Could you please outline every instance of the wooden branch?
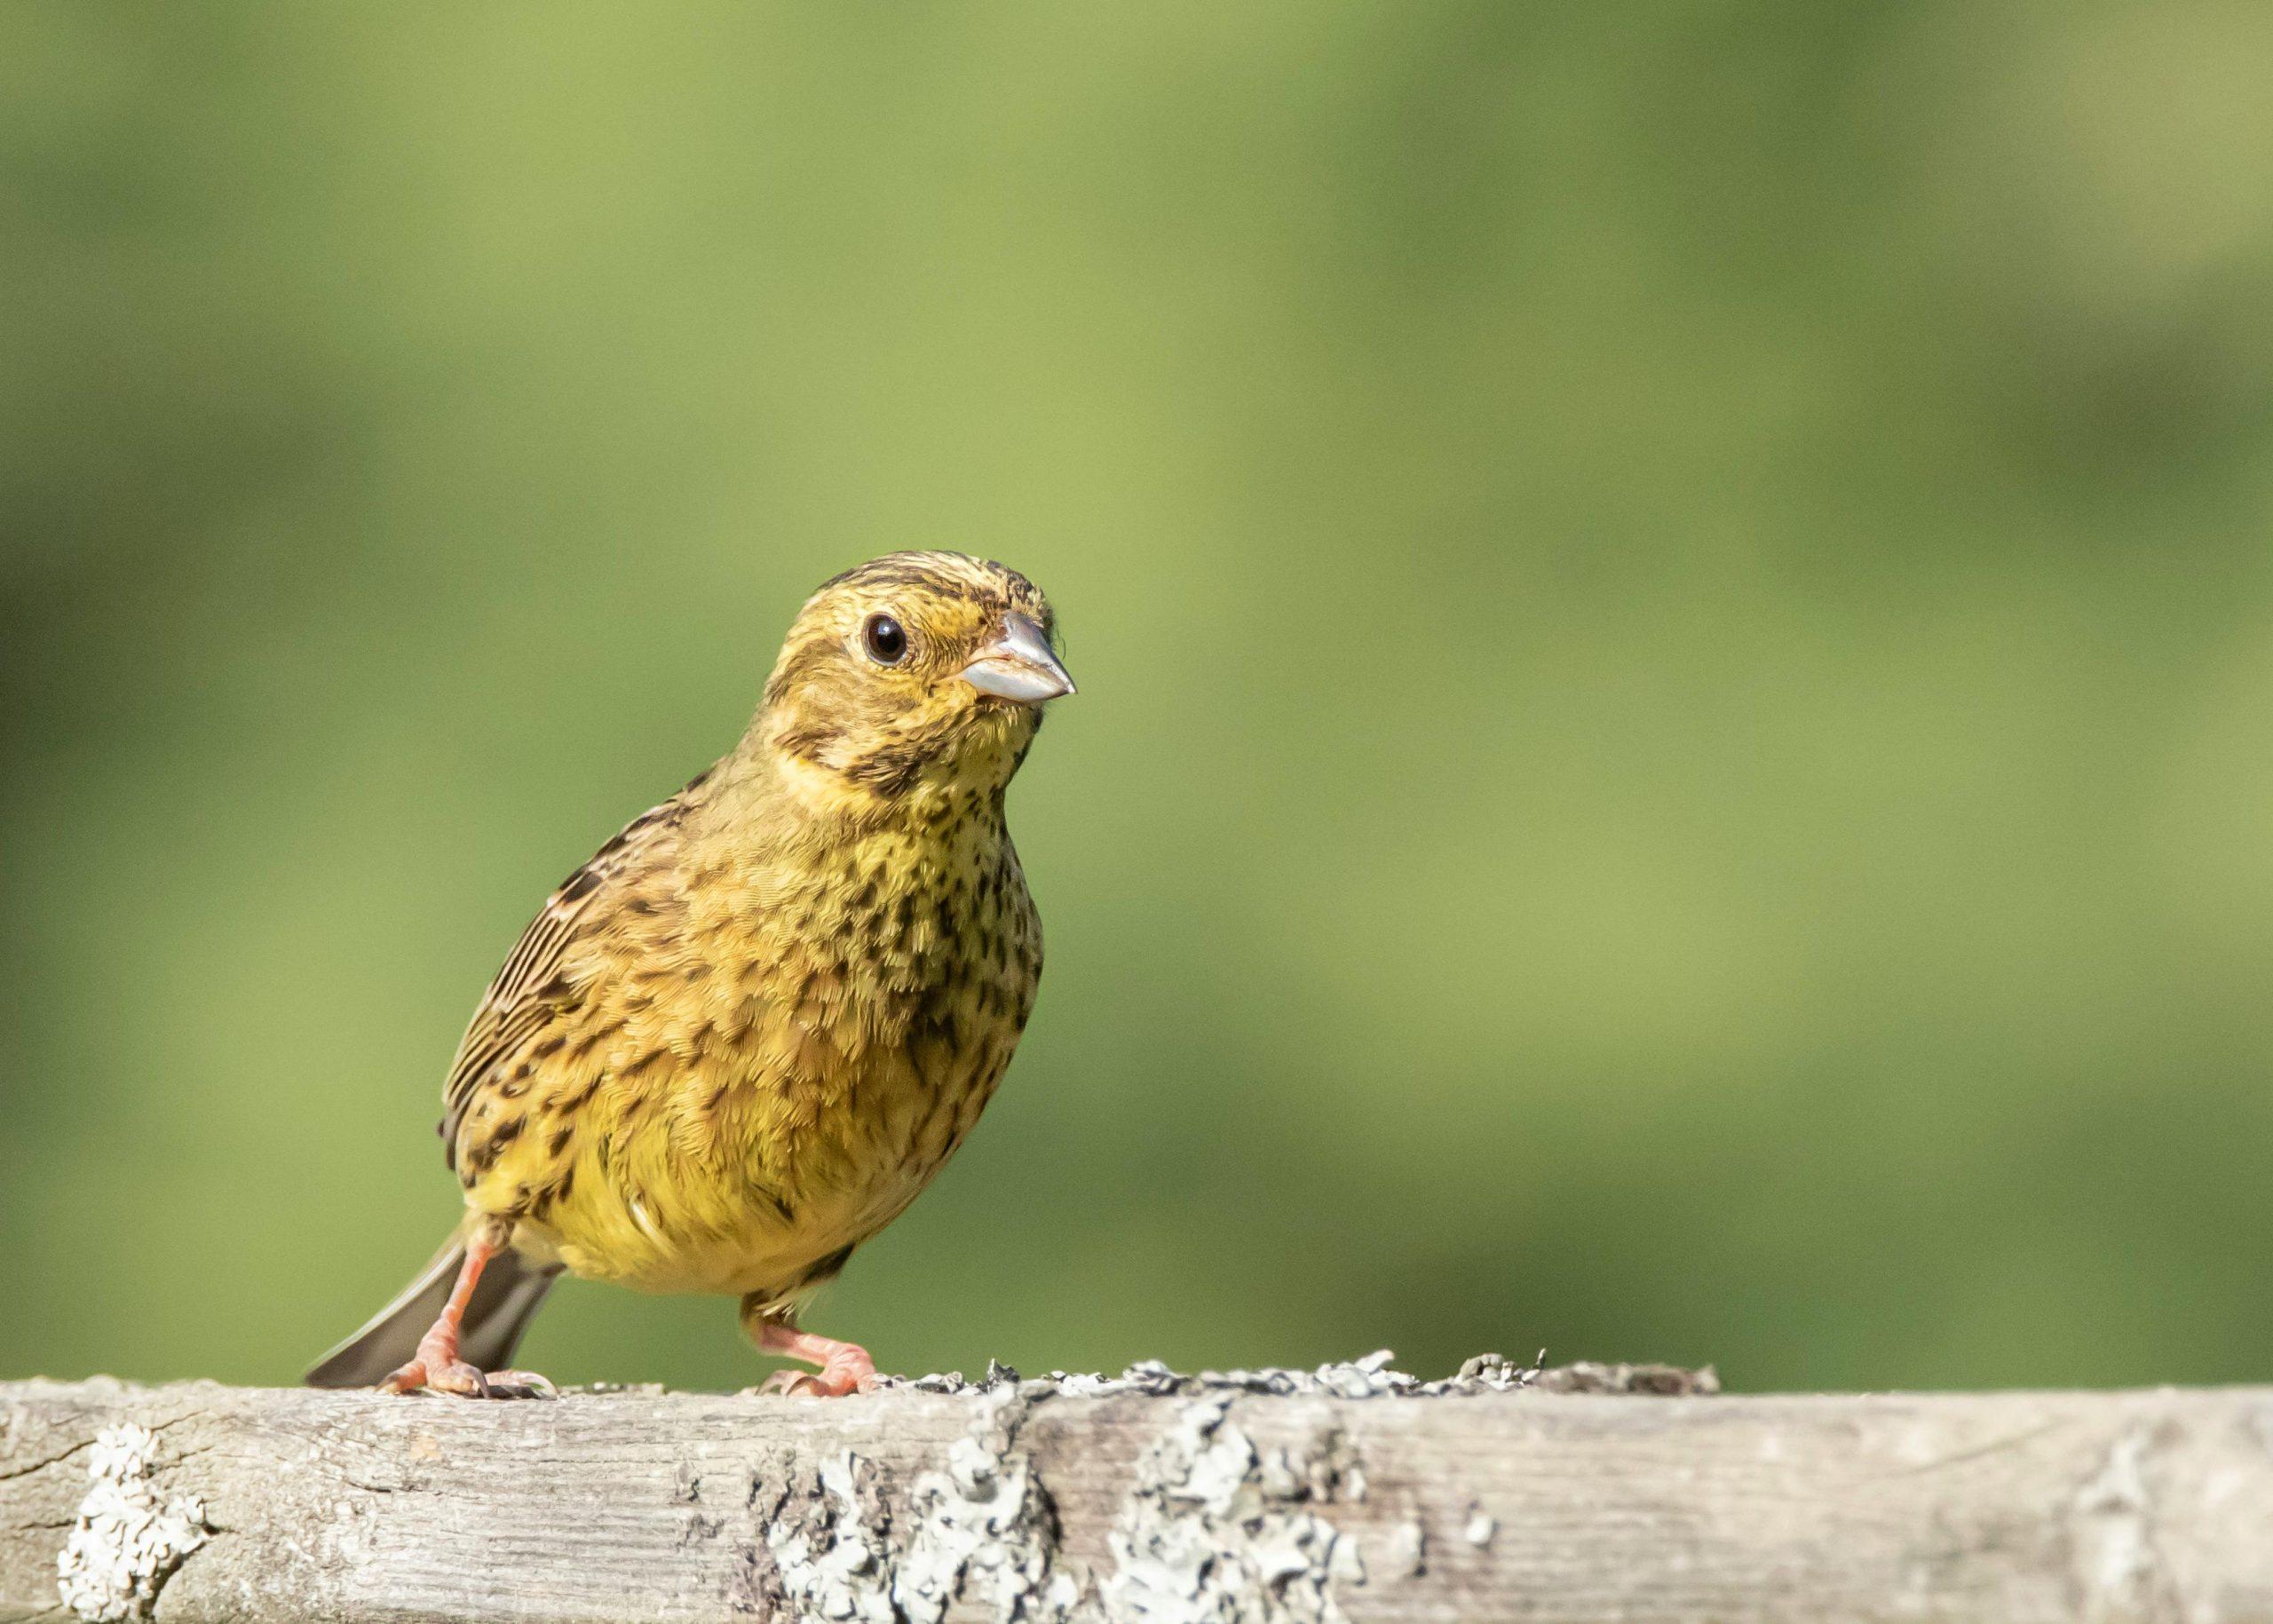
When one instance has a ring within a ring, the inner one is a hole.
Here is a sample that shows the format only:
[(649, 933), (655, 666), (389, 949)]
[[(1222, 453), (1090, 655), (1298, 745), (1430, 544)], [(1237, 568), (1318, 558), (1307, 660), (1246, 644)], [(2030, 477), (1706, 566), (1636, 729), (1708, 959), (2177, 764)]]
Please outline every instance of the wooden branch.
[(1065, 1396), (1038, 1382), (954, 1396), (900, 1390), (845, 1401), (636, 1393), (509, 1404), (191, 1385), (147, 1389), (106, 1382), (0, 1385), (0, 1618), (135, 1617), (175, 1620), (781, 1619), (1280, 1620), (2273, 1620), (2273, 1390), (1873, 1397), (1617, 1397), (1532, 1390), (1462, 1397)]

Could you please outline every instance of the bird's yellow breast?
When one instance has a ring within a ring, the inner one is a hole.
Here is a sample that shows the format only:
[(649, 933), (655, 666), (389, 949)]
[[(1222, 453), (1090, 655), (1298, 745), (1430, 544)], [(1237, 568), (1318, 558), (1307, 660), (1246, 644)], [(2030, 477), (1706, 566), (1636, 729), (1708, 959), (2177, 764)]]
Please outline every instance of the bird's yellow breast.
[[(952, 799), (934, 816), (762, 852), (694, 841), (625, 886), (625, 899), (564, 963), (575, 1002), (525, 1045), (527, 1081), (520, 1125), (486, 1157), (468, 1192), (476, 1210), (519, 1214), (517, 1243), (586, 1276), (653, 1290), (770, 1294), (786, 1299), (899, 1214), (953, 1152), (998, 1082), (1032, 1007), (1042, 957), (1039, 923), (1000, 815), (1000, 796)], [(493, 1145), (510, 1105), (485, 1098), (466, 1131)]]

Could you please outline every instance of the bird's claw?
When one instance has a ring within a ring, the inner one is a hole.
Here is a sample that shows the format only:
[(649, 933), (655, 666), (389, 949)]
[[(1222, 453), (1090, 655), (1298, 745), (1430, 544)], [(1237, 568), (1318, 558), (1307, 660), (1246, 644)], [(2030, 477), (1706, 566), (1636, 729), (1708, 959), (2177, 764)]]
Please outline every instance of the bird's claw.
[(463, 1359), (431, 1358), (423, 1354), (397, 1369), (380, 1383), (380, 1390), (395, 1394), (407, 1394), (423, 1390), (465, 1398), (527, 1399), (558, 1398), (557, 1390), (547, 1379), (533, 1372), (509, 1370), (486, 1374)]
[(512, 1399), (558, 1399), (558, 1393), (553, 1383), (538, 1373), (516, 1368), (486, 1373), (483, 1379), (489, 1398)]
[(756, 1390), (764, 1395), (809, 1398), (836, 1398), (875, 1391), (877, 1379), (873, 1366), (863, 1367), (851, 1361), (828, 1364), (818, 1374), (784, 1370), (774, 1372)]
[(482, 1373), (470, 1363), (455, 1358), (435, 1357), (423, 1352), (395, 1370), (380, 1385), (381, 1390), (400, 1395), (424, 1390), (459, 1397), (478, 1398), (488, 1396)]

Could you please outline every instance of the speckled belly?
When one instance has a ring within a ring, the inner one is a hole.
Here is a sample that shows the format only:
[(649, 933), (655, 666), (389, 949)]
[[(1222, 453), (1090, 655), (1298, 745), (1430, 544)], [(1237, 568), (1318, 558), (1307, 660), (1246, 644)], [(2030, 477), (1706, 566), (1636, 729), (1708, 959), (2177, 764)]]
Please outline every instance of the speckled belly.
[(991, 1021), (955, 1024), (954, 1045), (914, 1039), (868, 1065), (831, 1068), (843, 1086), (826, 1089), (796, 1082), (721, 1087), (699, 1070), (638, 1099), (602, 1099), (599, 1131), (580, 1134), (564, 1168), (567, 1196), (541, 1205), (521, 1222), (523, 1249), (565, 1263), (577, 1275), (651, 1291), (789, 1296), (902, 1212), (962, 1141), (1006, 1066), (1016, 1034)]

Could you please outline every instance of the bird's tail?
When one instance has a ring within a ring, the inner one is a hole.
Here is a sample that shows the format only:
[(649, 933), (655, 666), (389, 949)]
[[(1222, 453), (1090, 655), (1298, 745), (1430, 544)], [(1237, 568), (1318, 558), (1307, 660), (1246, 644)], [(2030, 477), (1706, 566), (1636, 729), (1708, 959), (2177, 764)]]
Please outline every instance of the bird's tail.
[[(373, 1387), (416, 1355), (420, 1339), (433, 1323), (451, 1292), (465, 1257), (464, 1241), (454, 1238), (403, 1291), (358, 1332), (330, 1351), (305, 1375), (305, 1384), (319, 1388)], [(487, 1373), (507, 1367), (517, 1346), (560, 1269), (527, 1262), (509, 1248), (488, 1259), (463, 1317), (459, 1356)]]

